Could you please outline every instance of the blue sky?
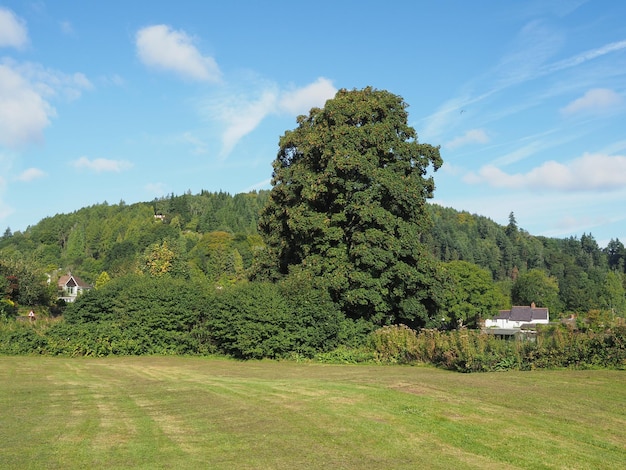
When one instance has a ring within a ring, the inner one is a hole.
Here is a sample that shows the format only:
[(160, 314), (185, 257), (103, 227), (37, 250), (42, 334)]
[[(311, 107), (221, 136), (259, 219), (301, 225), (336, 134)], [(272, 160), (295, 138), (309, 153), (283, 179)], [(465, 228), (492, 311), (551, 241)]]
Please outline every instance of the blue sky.
[(110, 203), (148, 201), (165, 195), (225, 190), (231, 194), (270, 187), (271, 169), (282, 133), (296, 126), (296, 116), (322, 104), (339, 89), (371, 86), (400, 95), (409, 105), (409, 123), (417, 130), (420, 141), (440, 146), (445, 165), (435, 175), (435, 203), (486, 216), (505, 226), (512, 211), (520, 226), (534, 235), (565, 237), (591, 233), (602, 247), (612, 238), (626, 239), (626, 2), (610, 0), (587, 1), (340, 1), (293, 2), (289, 1), (170, 2), (108, 1), (0, 1), (0, 229), (22, 230), (46, 217), (106, 201)]

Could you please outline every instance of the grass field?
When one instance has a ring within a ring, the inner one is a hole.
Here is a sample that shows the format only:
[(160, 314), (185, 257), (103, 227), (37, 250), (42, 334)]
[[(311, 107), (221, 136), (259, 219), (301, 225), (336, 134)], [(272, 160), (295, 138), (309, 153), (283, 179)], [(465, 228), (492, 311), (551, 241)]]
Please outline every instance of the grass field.
[(0, 357), (0, 469), (170, 468), (235, 469), (410, 469), (517, 468), (609, 469), (626, 468), (626, 373), (622, 371), (551, 371), (461, 374), (423, 367), (323, 365), (286, 362), (239, 362), (207, 358), (149, 357), (86, 359), (31, 357)]

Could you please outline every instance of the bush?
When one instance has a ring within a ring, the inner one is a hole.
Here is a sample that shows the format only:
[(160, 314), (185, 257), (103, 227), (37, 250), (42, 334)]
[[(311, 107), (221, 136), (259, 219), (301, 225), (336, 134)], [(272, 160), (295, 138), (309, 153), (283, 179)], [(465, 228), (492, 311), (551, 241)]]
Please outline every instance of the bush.
[(6, 319), (13, 318), (17, 315), (18, 309), (14, 302), (9, 299), (0, 299), (0, 319)]
[(419, 357), (418, 344), (418, 339), (416, 331), (411, 329), (405, 325), (399, 325), (385, 326), (373, 332), (370, 336), (370, 346), (374, 351), (376, 359), (382, 362), (391, 363), (411, 363), (417, 361)]
[[(463, 372), (494, 371), (514, 369), (524, 370), (565, 367), (576, 368), (601, 367), (626, 368), (626, 328), (618, 327), (602, 332), (572, 330), (561, 326), (539, 327), (536, 340), (504, 340), (473, 330), (461, 330), (446, 332), (435, 330), (422, 330), (417, 336), (416, 345), (408, 349), (418, 362), (430, 363), (444, 368)], [(386, 351), (403, 351), (407, 339), (400, 335), (399, 344), (392, 346), (385, 344)], [(398, 335), (385, 334), (386, 341)]]

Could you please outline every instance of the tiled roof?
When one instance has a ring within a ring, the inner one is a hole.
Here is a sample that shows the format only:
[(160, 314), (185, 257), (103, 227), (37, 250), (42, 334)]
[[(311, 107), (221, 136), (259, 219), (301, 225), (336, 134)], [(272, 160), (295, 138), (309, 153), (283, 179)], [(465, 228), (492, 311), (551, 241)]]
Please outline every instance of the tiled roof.
[(61, 287), (72, 286), (76, 286), (84, 288), (90, 288), (91, 286), (85, 282), (79, 277), (74, 275), (69, 274), (60, 277), (57, 284)]
[(514, 306), (509, 310), (500, 310), (498, 315), (493, 318), (520, 322), (530, 322), (534, 320), (548, 320), (548, 308), (539, 308), (531, 306)]

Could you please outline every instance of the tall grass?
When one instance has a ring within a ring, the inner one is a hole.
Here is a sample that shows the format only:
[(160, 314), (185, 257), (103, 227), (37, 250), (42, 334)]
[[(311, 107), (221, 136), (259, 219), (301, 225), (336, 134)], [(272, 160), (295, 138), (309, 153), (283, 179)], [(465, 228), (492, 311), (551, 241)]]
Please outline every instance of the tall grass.
[(559, 326), (547, 327), (539, 330), (533, 340), (505, 340), (474, 330), (459, 330), (448, 332), (436, 330), (423, 330), (418, 333), (403, 325), (383, 327), (371, 334), (371, 344), (376, 360), (385, 363), (427, 363), (462, 372), (493, 371), (514, 369), (521, 370), (530, 370), (538, 368), (556, 368), (560, 367), (583, 368), (601, 367), (626, 368), (626, 327), (617, 327), (604, 331), (579, 331)]

